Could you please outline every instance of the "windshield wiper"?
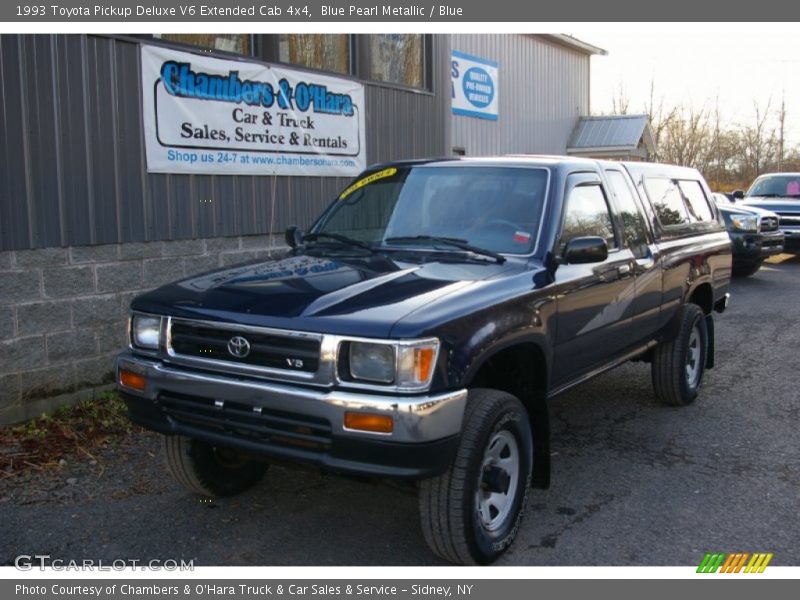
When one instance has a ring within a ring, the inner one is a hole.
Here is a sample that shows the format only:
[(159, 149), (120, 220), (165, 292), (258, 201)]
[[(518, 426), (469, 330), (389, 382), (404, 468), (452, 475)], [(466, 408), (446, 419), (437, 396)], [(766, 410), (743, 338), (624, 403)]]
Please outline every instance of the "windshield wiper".
[(430, 242), (450, 246), (479, 255), (490, 257), (500, 264), (505, 262), (506, 258), (500, 254), (490, 250), (471, 245), (465, 239), (439, 236), (421, 235), (415, 236), (403, 236), (386, 238), (385, 242), (390, 243), (421, 242)]
[(339, 234), (323, 232), (319, 232), (317, 233), (310, 233), (303, 236), (303, 242), (313, 242), (322, 239), (328, 239), (337, 241), (343, 244), (368, 250), (373, 253), (374, 247), (367, 243)]

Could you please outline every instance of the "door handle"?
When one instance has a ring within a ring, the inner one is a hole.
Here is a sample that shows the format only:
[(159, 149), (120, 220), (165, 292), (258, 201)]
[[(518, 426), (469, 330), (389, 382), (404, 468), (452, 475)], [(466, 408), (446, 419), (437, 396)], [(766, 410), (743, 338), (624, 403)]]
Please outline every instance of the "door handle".
[(626, 276), (631, 274), (631, 266), (627, 264), (624, 264), (617, 267), (618, 274), (621, 276)]

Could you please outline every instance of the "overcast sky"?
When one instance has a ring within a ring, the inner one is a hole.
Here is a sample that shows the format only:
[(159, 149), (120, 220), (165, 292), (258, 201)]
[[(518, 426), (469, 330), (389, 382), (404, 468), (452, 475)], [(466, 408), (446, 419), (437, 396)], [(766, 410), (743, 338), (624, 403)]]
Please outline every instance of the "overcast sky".
[(754, 119), (753, 101), (758, 101), (764, 108), (771, 97), (773, 110), (779, 108), (783, 93), (786, 100), (788, 139), (800, 143), (800, 45), (798, 36), (785, 33), (748, 33), (726, 34), (717, 32), (701, 33), (615, 33), (585, 32), (575, 36), (608, 51), (609, 55), (592, 57), (591, 108), (593, 113), (611, 112), (613, 95), (621, 82), (630, 100), (630, 112), (641, 112), (649, 94), (650, 80), (655, 79), (656, 97), (663, 97), (667, 104), (690, 103), (696, 106), (713, 108), (717, 95), (721, 113), (731, 123), (740, 123)]

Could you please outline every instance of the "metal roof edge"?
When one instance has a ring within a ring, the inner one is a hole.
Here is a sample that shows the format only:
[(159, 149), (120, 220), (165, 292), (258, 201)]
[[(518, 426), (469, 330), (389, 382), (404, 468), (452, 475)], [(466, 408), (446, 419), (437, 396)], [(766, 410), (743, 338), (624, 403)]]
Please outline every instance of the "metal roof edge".
[(571, 48), (590, 55), (598, 55), (605, 56), (609, 54), (606, 50), (588, 43), (566, 34), (538, 34), (542, 37)]
[(629, 151), (636, 150), (639, 146), (627, 145), (622, 146), (589, 147), (568, 147), (565, 151), (569, 154), (573, 153), (592, 152), (610, 152)]
[(610, 120), (633, 119), (637, 119), (646, 118), (649, 116), (644, 113), (631, 113), (629, 114), (623, 114), (593, 115), (582, 115), (578, 118), (582, 121), (599, 120)]

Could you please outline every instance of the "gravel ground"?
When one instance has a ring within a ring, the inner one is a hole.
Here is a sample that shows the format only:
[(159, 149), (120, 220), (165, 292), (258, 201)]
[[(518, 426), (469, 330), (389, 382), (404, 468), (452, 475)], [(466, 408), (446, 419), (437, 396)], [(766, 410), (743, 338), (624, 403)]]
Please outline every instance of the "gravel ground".
[(115, 436), (112, 444), (104, 445), (90, 456), (78, 454), (59, 461), (59, 466), (37, 470), (31, 469), (21, 476), (0, 482), (0, 505), (9, 504), (16, 506), (36, 506), (54, 504), (65, 507), (86, 502), (108, 498), (116, 500), (135, 495), (163, 491), (172, 482), (160, 476), (161, 457), (160, 438), (154, 433), (146, 431), (128, 436)]
[[(773, 565), (800, 565), (800, 434), (798, 298), (800, 294), (800, 258), (784, 255), (775, 259), (752, 278), (734, 281), (732, 307), (717, 319), (717, 368), (707, 373), (700, 401), (686, 408), (666, 408), (657, 404), (650, 389), (649, 366), (632, 362), (553, 400), (553, 486), (547, 491), (533, 490), (519, 537), (500, 565), (697, 565), (706, 551), (774, 552)], [(403, 565), (442, 564), (426, 548), (418, 523), (415, 493), (403, 487), (272, 467), (260, 485), (236, 498), (208, 502), (181, 490), (165, 475), (159, 437), (148, 433), (122, 438), (92, 456), (75, 457), (56, 468), (0, 481), (0, 564), (12, 564), (18, 554), (48, 554), (59, 559), (193, 559), (197, 565)]]

